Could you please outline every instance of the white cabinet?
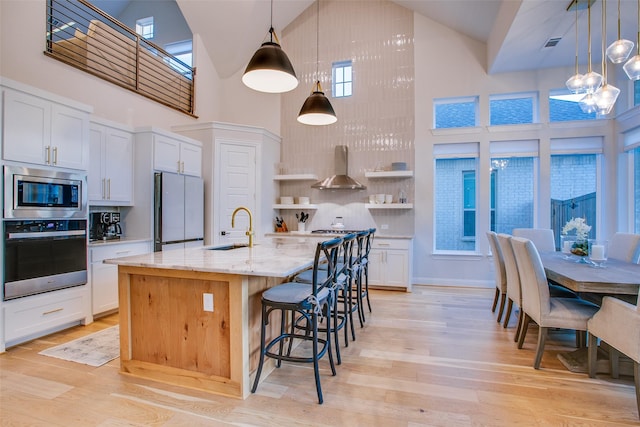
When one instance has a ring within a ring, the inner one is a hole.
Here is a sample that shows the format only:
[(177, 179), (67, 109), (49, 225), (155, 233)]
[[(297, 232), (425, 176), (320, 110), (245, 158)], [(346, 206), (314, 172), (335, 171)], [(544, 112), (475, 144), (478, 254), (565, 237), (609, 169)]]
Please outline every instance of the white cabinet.
[(90, 165), (88, 173), (88, 198), (91, 205), (129, 206), (133, 204), (133, 136), (130, 130), (93, 122), (90, 127)]
[(412, 249), (412, 239), (406, 238), (397, 239), (383, 238), (376, 236), (372, 244), (372, 248), (369, 257), (369, 286), (378, 287), (403, 288), (411, 292), (411, 281)]
[(153, 136), (154, 140), (154, 168), (159, 171), (171, 172), (201, 177), (202, 173), (202, 166), (201, 162), (202, 156), (202, 151), (201, 146), (196, 145), (165, 135), (157, 134)]
[(88, 285), (83, 285), (66, 289), (25, 297), (3, 302), (2, 307), (4, 319), (4, 340), (0, 345), (0, 352), (4, 350), (4, 346), (11, 346), (52, 332), (80, 322), (88, 323), (92, 321), (88, 307)]
[(47, 98), (3, 87), (3, 159), (9, 160), (57, 167), (86, 170), (89, 162), (89, 114), (88, 110), (76, 108), (52, 101)]
[(103, 260), (108, 259), (141, 254), (151, 252), (150, 241), (145, 242), (126, 242), (99, 244), (90, 247), (90, 280), (92, 292), (92, 312), (94, 315), (113, 310), (118, 308), (118, 265), (104, 264)]

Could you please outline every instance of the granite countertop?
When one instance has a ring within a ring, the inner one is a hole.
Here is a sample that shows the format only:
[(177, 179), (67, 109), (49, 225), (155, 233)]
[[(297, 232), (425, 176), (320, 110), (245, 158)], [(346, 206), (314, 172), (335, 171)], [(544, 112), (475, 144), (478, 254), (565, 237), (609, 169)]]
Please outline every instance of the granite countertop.
[(119, 238), (121, 239), (105, 240), (97, 240), (89, 242), (89, 247), (101, 246), (119, 244), (132, 243), (147, 242), (151, 242), (152, 239), (128, 238)]
[(312, 266), (316, 247), (316, 243), (307, 241), (301, 242), (291, 239), (271, 238), (256, 243), (253, 248), (241, 247), (230, 250), (210, 250), (216, 246), (208, 246), (200, 248), (179, 249), (104, 260), (105, 263), (125, 266), (208, 272), (273, 277), (288, 277)]
[[(291, 232), (280, 232), (266, 233), (265, 236), (268, 237), (296, 238), (298, 239), (311, 237), (316, 238), (325, 238), (340, 237), (342, 234), (330, 233), (321, 233), (301, 232), (293, 231)], [(413, 235), (405, 235), (383, 234), (379, 232), (375, 232), (375, 238), (396, 239), (413, 239)]]

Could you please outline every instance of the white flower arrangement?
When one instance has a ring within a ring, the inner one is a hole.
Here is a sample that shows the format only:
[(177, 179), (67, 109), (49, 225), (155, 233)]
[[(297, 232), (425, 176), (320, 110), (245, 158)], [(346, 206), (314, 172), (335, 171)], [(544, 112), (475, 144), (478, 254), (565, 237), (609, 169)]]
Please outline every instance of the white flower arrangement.
[(562, 235), (567, 235), (571, 231), (576, 230), (576, 241), (587, 241), (587, 236), (592, 227), (586, 224), (586, 218), (573, 218), (566, 223), (562, 230)]

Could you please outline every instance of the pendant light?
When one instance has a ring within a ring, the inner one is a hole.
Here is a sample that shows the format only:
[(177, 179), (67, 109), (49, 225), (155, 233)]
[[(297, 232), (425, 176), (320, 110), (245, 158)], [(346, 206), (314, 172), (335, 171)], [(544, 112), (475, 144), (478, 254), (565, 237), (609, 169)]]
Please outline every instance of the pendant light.
[(569, 78), (566, 82), (566, 86), (569, 91), (575, 94), (584, 92), (584, 76), (579, 73), (578, 60), (578, 16), (579, 0), (575, 0), (575, 19), (576, 41), (575, 66), (575, 74)]
[(337, 118), (334, 110), (329, 100), (325, 95), (322, 89), (319, 78), (319, 6), (320, 0), (316, 0), (317, 6), (317, 13), (316, 56), (316, 81), (313, 87), (312, 92), (303, 104), (298, 116), (297, 121), (303, 124), (312, 125), (328, 125), (336, 122)]
[(637, 6), (638, 14), (638, 31), (636, 43), (637, 50), (637, 54), (633, 57), (625, 64), (623, 68), (629, 79), (634, 80), (640, 80), (640, 0), (638, 0), (638, 8)]
[(260, 48), (256, 51), (246, 67), (242, 80), (246, 86), (257, 91), (271, 93), (282, 93), (290, 91), (297, 87), (298, 80), (290, 60), (280, 46), (278, 38), (273, 27), (273, 0), (271, 0), (271, 23), (269, 31), (269, 41), (263, 43)]
[(617, 64), (621, 63), (627, 60), (634, 47), (634, 42), (621, 38), (621, 29), (620, 8), (621, 0), (618, 0), (618, 39), (609, 46), (606, 51), (607, 56), (612, 63)]
[(588, 8), (588, 71), (583, 77), (584, 88), (587, 94), (593, 94), (601, 86), (602, 82), (602, 76), (596, 72), (592, 71), (591, 50), (591, 6), (589, 3)]
[(602, 0), (602, 63), (603, 83), (601, 87), (597, 90), (595, 94), (596, 110), (597, 114), (601, 116), (609, 114), (613, 108), (620, 92), (618, 88), (608, 84), (607, 79), (607, 68), (605, 52), (606, 40), (606, 0)]

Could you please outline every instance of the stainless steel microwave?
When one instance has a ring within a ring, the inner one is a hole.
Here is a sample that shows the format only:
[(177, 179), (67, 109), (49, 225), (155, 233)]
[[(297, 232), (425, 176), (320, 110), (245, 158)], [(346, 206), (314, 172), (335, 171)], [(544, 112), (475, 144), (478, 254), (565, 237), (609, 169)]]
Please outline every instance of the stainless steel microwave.
[(4, 167), (4, 218), (87, 218), (87, 182), (86, 175), (79, 173), (72, 173), (60, 171), (38, 169), (9, 165)]

